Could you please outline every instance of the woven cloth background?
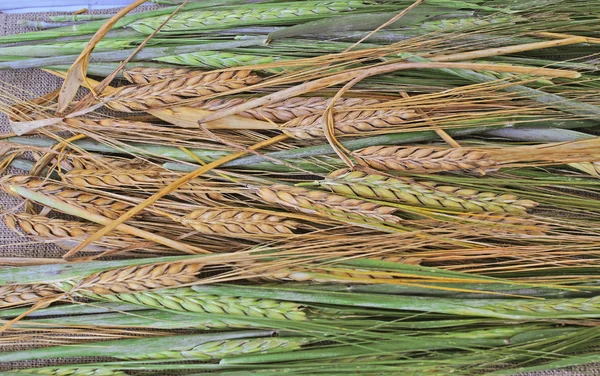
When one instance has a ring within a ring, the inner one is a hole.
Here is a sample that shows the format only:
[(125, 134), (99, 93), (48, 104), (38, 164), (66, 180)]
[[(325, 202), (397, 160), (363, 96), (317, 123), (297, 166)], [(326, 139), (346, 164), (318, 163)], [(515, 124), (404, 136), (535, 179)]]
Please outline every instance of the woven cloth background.
[[(37, 243), (10, 231), (0, 220), (0, 257), (30, 257), (51, 258), (60, 257), (65, 251), (52, 244)], [(30, 99), (50, 92), (61, 86), (61, 81), (53, 76), (37, 69), (27, 69), (12, 71), (0, 71), (0, 84), (6, 88), (19, 87), (25, 92)], [(33, 30), (16, 24), (18, 20), (22, 18), (33, 20), (48, 21), (49, 13), (33, 13), (22, 15), (10, 15), (0, 13), (0, 35), (15, 34)], [(599, 364), (580, 367), (565, 368), (559, 371), (552, 371), (521, 374), (523, 376), (600, 376), (600, 362)], [(48, 366), (68, 363), (73, 361), (59, 360), (38, 360), (30, 362), (21, 362), (13, 364), (0, 364), (0, 371), (18, 368), (26, 368)], [(9, 210), (17, 207), (23, 202), (0, 191), (0, 210)], [(0, 113), (0, 133), (5, 133), (10, 131), (7, 117)], [(24, 350), (23, 346), (12, 348), (0, 345), (0, 352)], [(91, 358), (80, 359), (81, 362), (105, 361), (109, 359)], [(13, 174), (25, 173), (17, 169), (10, 168), (6, 173)], [(112, 13), (115, 11), (107, 10), (93, 13)], [(138, 11), (151, 9), (154, 7), (141, 7)], [(170, 375), (170, 373), (163, 373), (164, 376)]]

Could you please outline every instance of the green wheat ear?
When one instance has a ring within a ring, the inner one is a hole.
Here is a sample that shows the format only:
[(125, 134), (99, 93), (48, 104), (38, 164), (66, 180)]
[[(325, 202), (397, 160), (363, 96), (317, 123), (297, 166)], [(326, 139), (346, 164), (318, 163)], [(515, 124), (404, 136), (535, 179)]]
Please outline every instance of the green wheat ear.
[[(371, 1), (353, 0), (345, 1), (304, 1), (268, 6), (249, 8), (240, 8), (210, 11), (194, 11), (182, 12), (172, 17), (161, 29), (161, 33), (176, 32), (187, 32), (208, 29), (222, 29), (237, 26), (276, 24), (284, 24), (290, 22), (297, 23), (301, 20), (310, 20), (324, 17), (338, 13), (347, 12), (366, 7), (371, 7), (377, 4)], [(128, 25), (139, 32), (149, 34), (155, 31), (160, 25), (166, 21), (169, 15), (165, 15), (139, 20)]]

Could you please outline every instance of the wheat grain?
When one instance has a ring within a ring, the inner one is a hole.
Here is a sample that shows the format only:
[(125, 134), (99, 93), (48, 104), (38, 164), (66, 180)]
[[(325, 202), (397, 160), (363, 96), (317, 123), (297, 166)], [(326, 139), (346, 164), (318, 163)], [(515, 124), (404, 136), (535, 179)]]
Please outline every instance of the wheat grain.
[(105, 99), (105, 103), (115, 110), (125, 112), (142, 111), (174, 105), (186, 99), (202, 100), (206, 96), (241, 88), (259, 82), (261, 78), (247, 70), (240, 70), (236, 71), (216, 72), (196, 72), (183, 77), (155, 81), (142, 85), (133, 85), (121, 87), (111, 92)]
[(352, 152), (352, 154), (358, 163), (365, 166), (381, 170), (410, 171), (413, 172), (434, 172), (443, 171), (466, 170), (492, 167), (498, 164), (489, 154), (484, 151), (464, 148), (459, 148), (447, 149), (435, 147), (412, 147), (390, 146), (372, 146)]
[(282, 185), (274, 185), (269, 187), (262, 187), (257, 189), (257, 193), (264, 201), (272, 204), (276, 204), (302, 212), (310, 214), (316, 214), (328, 217), (368, 223), (374, 221), (395, 224), (400, 222), (400, 218), (393, 215), (397, 208), (395, 208), (365, 201), (333, 194), (326, 192)]
[(441, 185), (434, 182), (418, 182), (412, 179), (404, 177), (392, 177), (375, 174), (371, 174), (361, 171), (338, 170), (333, 172), (323, 180), (316, 182), (321, 186), (326, 187), (339, 194), (356, 196), (384, 201), (408, 203), (409, 204), (462, 210), (472, 212), (505, 212), (515, 214), (522, 214), (528, 209), (538, 205), (535, 201), (520, 199), (516, 196), (511, 194), (498, 194), (491, 192), (484, 192), (473, 189), (467, 189), (454, 186)]
[(282, 216), (246, 209), (231, 209), (205, 208), (190, 213), (177, 220), (182, 224), (204, 234), (218, 235), (235, 237), (256, 235), (267, 236), (292, 234), (297, 225), (296, 222), (289, 220)]

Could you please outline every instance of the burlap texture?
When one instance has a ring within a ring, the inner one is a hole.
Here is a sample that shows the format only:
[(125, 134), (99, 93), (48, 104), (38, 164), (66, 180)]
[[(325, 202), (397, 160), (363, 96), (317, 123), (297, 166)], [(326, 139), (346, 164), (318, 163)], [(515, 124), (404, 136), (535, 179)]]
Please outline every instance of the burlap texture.
[[(0, 220), (0, 257), (36, 257), (50, 258), (59, 257), (65, 252), (56, 245), (33, 242), (12, 232)], [(49, 74), (37, 69), (27, 69), (12, 71), (0, 71), (0, 85), (7, 87), (15, 86), (22, 88), (30, 99), (50, 92), (60, 86), (61, 80)], [(15, 34), (33, 30), (18, 25), (17, 21), (22, 18), (33, 20), (47, 21), (50, 14), (33, 13), (24, 15), (9, 15), (0, 13), (0, 35)], [(520, 375), (537, 376), (600, 376), (600, 364), (581, 367), (566, 368), (559, 371), (554, 371), (530, 373)], [(48, 366), (73, 363), (73, 360), (58, 359), (56, 360), (40, 360), (10, 364), (0, 364), (0, 375), (3, 370)], [(0, 210), (6, 211), (18, 207), (23, 201), (0, 191)], [(0, 113), (0, 132), (5, 133), (10, 131), (7, 117)], [(0, 352), (13, 351), (19, 351), (29, 346), (25, 345), (12, 348), (5, 346), (0, 346)], [(83, 363), (110, 360), (99, 358), (86, 358), (78, 360)], [(11, 168), (6, 172), (14, 175), (25, 172)], [(110, 9), (97, 13), (111, 13)], [(165, 376), (176, 373), (161, 373)], [(145, 11), (152, 7), (144, 7)]]

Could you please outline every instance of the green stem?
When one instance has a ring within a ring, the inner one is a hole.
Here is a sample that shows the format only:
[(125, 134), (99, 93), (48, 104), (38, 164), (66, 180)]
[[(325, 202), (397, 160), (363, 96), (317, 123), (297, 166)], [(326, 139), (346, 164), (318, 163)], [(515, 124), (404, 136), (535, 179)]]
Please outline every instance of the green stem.
[[(258, 37), (241, 40), (212, 43), (200, 43), (195, 45), (144, 48), (135, 55), (133, 61), (151, 60), (158, 57), (182, 54), (200, 51), (211, 50), (219, 50), (260, 45), (264, 42), (264, 37)], [(66, 56), (59, 56), (0, 62), (0, 70), (5, 69), (14, 69), (37, 68), (55, 65), (69, 64), (74, 62), (80, 55), (68, 55)], [(113, 62), (123, 60), (130, 56), (136, 49), (125, 49), (127, 50), (99, 52), (92, 53), (90, 59), (90, 63), (107, 62)]]

